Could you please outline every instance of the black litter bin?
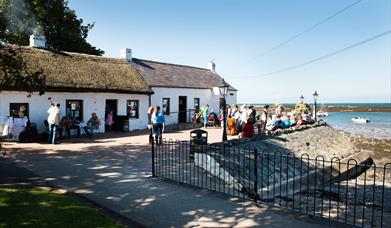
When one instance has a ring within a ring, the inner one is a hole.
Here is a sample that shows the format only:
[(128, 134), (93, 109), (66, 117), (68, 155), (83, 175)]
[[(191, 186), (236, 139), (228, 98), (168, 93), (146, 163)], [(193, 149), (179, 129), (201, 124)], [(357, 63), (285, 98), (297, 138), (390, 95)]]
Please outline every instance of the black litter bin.
[(197, 129), (190, 132), (190, 160), (193, 160), (194, 158), (194, 153), (197, 152), (203, 152), (204, 150), (204, 146), (207, 145), (208, 136), (208, 132), (200, 129)]

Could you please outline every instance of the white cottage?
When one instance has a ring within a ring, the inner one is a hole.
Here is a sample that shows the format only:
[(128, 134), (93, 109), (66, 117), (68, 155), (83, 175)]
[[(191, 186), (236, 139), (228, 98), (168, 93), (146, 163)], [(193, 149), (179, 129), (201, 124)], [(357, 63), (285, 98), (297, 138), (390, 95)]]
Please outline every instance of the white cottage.
[[(44, 41), (39, 45), (37, 40), (32, 35), (30, 47), (17, 46), (11, 45), (7, 46), (0, 51), (11, 49), (17, 53), (27, 63), (28, 69), (33, 72), (42, 70), (46, 76), (47, 89), (43, 96), (34, 93), (30, 98), (26, 92), (20, 92), (12, 88), (0, 92), (0, 121), (8, 116), (17, 115), (18, 110), (23, 106), (31, 122), (36, 123), (40, 132), (45, 129), (44, 121), (47, 117), (47, 110), (51, 103), (60, 103), (62, 115), (71, 112), (74, 118), (83, 124), (88, 121), (92, 112), (96, 113), (104, 124), (108, 111), (113, 111), (114, 117), (114, 129), (121, 129), (125, 127), (131, 130), (146, 128), (147, 124), (146, 112), (149, 106), (161, 106), (166, 116), (166, 124), (175, 124), (181, 122), (189, 122), (194, 111), (207, 104), (211, 105), (209, 110), (219, 111), (221, 104), (221, 99), (217, 87), (223, 79), (215, 71), (215, 62), (209, 62), (208, 69), (132, 58), (132, 49), (121, 49), (121, 59), (111, 58), (75, 53), (49, 51), (44, 48)], [(226, 103), (231, 104), (236, 103), (237, 90), (230, 85)], [(100, 127), (100, 132), (106, 131), (103, 123)]]
[[(217, 87), (221, 83), (222, 79), (215, 71), (215, 65), (213, 61), (209, 62), (208, 69), (203, 68), (166, 63), (140, 59), (132, 58), (130, 48), (123, 52), (129, 53), (128, 59), (131, 64), (141, 75), (154, 92), (151, 98), (151, 105), (155, 106), (160, 105), (166, 116), (166, 124), (174, 124), (180, 122), (189, 122), (194, 111), (207, 104), (209, 104), (211, 110), (218, 112), (222, 103)], [(230, 85), (226, 100), (228, 104), (236, 104), (237, 98), (237, 90)]]
[[(42, 70), (46, 76), (47, 87), (44, 95), (33, 94), (31, 97), (27, 97), (27, 93), (10, 88), (0, 93), (0, 116), (7, 116), (14, 115), (23, 105), (31, 122), (36, 123), (39, 131), (45, 130), (44, 121), (47, 117), (47, 111), (51, 102), (60, 104), (60, 108), (63, 116), (65, 116), (67, 112), (71, 112), (74, 117), (83, 124), (88, 121), (92, 112), (95, 112), (104, 124), (106, 114), (109, 110), (113, 111), (114, 117), (114, 128), (121, 129), (125, 126), (132, 130), (145, 128), (147, 125), (146, 113), (149, 106), (150, 96), (153, 92), (143, 78), (133, 66), (125, 59), (106, 58), (102, 57), (83, 54), (64, 52), (54, 52), (43, 49), (29, 47), (11, 46), (4, 47), (1, 51), (11, 49), (21, 56), (27, 64), (29, 70), (33, 71)], [(100, 132), (104, 132), (106, 127), (102, 123), (100, 127)], [(2, 75), (0, 71), (0, 80)]]

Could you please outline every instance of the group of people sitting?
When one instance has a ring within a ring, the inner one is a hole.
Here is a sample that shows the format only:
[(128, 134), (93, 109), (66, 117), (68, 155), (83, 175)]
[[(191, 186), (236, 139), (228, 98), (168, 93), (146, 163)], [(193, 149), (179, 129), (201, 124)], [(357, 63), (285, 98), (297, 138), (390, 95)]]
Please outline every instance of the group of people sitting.
[[(69, 109), (65, 118), (61, 116), (60, 108), (60, 104), (58, 103), (56, 104), (51, 104), (51, 106), (47, 112), (48, 114), (47, 123), (45, 122), (48, 128), (49, 134), (49, 143), (58, 144), (63, 135), (64, 129), (67, 133), (67, 137), (71, 137), (71, 130), (74, 129), (77, 131), (77, 137), (81, 137), (81, 131), (80, 122), (76, 120), (72, 113)], [(84, 131), (87, 137), (92, 138), (95, 130), (99, 129), (100, 124), (100, 120), (94, 111), (90, 118), (87, 122), (87, 125), (82, 128)]]
[(246, 105), (242, 105), (239, 110), (238, 105), (234, 105), (230, 106), (228, 105), (226, 106), (227, 118), (227, 134), (232, 135), (239, 135), (239, 137), (252, 137), (254, 133), (254, 125), (257, 124), (258, 116), (257, 118), (257, 113), (253, 105), (248, 106)]
[(61, 116), (60, 108), (60, 104), (51, 104), (51, 105), (47, 112), (49, 117), (44, 122), (46, 127), (46, 131), (39, 133), (35, 123), (31, 123), (26, 113), (26, 109), (22, 106), (19, 111), (15, 110), (14, 111), (11, 116), (6, 119), (2, 118), (0, 122), (5, 122), (2, 127), (2, 135), (10, 141), (27, 142), (41, 142), (48, 141), (52, 144), (58, 144), (60, 139), (62, 139), (65, 131), (67, 136), (71, 138), (71, 130), (75, 129), (77, 133), (77, 137), (81, 137), (81, 131), (82, 129), (86, 136), (92, 138), (94, 130), (99, 129), (100, 121), (96, 114), (97, 113), (92, 113), (90, 118), (87, 122), (86, 126), (81, 127), (79, 121), (77, 121), (70, 110), (67, 111), (67, 115), (64, 117)]
[[(268, 131), (274, 131), (280, 129), (288, 128), (292, 126), (298, 126), (306, 124), (311, 124), (315, 122), (312, 118), (310, 114), (301, 114), (295, 111), (291, 112), (284, 112), (284, 108), (282, 104), (278, 104), (272, 111), (269, 110), (270, 106), (269, 105), (265, 105), (259, 114), (252, 105), (248, 106), (243, 104), (239, 109), (238, 105), (226, 106), (227, 120), (227, 134), (232, 135), (239, 135), (239, 137), (252, 137), (257, 129), (259, 134)], [(221, 115), (221, 123), (223, 123), (223, 119)]]

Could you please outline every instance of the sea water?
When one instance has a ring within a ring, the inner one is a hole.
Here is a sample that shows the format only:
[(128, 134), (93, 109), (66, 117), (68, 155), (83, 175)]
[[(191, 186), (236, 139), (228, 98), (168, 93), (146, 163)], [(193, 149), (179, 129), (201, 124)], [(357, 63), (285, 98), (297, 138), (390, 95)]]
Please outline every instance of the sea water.
[[(345, 131), (350, 133), (354, 135), (358, 135), (370, 138), (387, 139), (391, 139), (391, 112), (333, 112), (328, 114), (330, 115), (324, 119), (329, 125), (337, 129)], [(361, 117), (369, 119), (371, 121), (368, 123), (353, 123), (351, 119), (355, 117)]]

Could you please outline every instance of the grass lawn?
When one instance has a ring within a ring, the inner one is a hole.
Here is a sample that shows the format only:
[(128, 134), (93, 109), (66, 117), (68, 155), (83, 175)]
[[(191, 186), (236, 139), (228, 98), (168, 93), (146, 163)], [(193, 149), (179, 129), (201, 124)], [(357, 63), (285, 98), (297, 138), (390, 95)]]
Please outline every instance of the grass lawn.
[(49, 192), (49, 191), (25, 188), (18, 188), (9, 187), (5, 188), (0, 188), (0, 227), (122, 227), (122, 226), (95, 209), (76, 201), (70, 197)]

